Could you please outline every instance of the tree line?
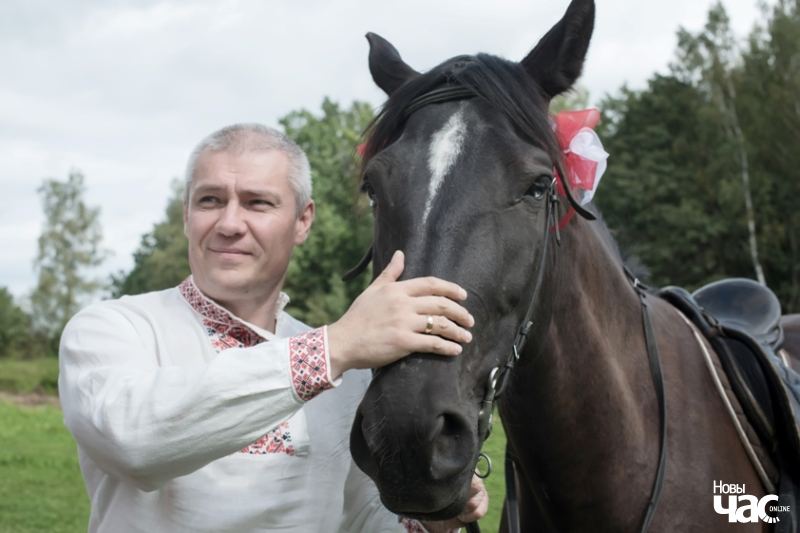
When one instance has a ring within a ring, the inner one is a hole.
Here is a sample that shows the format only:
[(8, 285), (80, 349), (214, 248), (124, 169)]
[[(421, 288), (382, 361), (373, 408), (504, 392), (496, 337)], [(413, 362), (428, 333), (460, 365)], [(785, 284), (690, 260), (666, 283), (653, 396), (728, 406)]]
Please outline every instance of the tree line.
[[(723, 277), (742, 276), (766, 282), (778, 295), (785, 312), (800, 312), (800, 211), (794, 208), (800, 198), (800, 24), (799, 0), (777, 0), (744, 41), (735, 39), (722, 3), (711, 7), (705, 27), (697, 33), (678, 30), (679, 44), (668, 73), (654, 74), (640, 91), (624, 87), (600, 101), (603, 118), (598, 131), (611, 157), (596, 202), (629, 260), (635, 261), (653, 285), (679, 284), (690, 289)], [(68, 318), (91, 299), (163, 289), (177, 285), (189, 272), (182, 218), (183, 180), (175, 180), (163, 219), (141, 238), (130, 270), (115, 273), (107, 280), (93, 278), (90, 272), (104, 260), (98, 208), (87, 206), (83, 200), (86, 185), (82, 173), (75, 171), (64, 181), (48, 178), (39, 189), (46, 220), (34, 266), (38, 283), (23, 306), (0, 286), (0, 356), (23, 358), (56, 353), (59, 335)], [(356, 102), (344, 107), (326, 98), (319, 112), (294, 110), (278, 121), (283, 130), (307, 152), (312, 168), (317, 217), (309, 240), (297, 250), (291, 263), (285, 291), (291, 295), (290, 312), (310, 324), (321, 324), (337, 318), (368, 282), (368, 275), (346, 284), (340, 276), (357, 262), (368, 247), (371, 234), (370, 210), (358, 192), (358, 143), (374, 113), (368, 103)], [(589, 94), (583, 88), (553, 102), (553, 110), (585, 106)]]

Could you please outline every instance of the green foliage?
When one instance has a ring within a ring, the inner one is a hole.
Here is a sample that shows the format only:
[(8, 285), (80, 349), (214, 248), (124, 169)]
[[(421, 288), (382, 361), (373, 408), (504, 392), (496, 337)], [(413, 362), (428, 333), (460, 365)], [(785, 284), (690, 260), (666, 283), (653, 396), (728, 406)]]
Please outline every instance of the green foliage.
[(341, 109), (337, 103), (324, 99), (320, 116), (305, 110), (291, 112), (280, 121), (287, 135), (300, 145), (307, 154), (311, 165), (315, 200), (317, 208), (315, 221), (309, 238), (305, 244), (296, 250), (288, 272), (286, 291), (292, 298), (289, 311), (299, 319), (315, 325), (328, 323), (338, 318), (367, 284), (369, 275), (365, 275), (347, 284), (341, 281), (341, 275), (357, 263), (369, 246), (371, 233), (371, 217), (363, 199), (358, 196), (358, 173), (359, 163), (355, 151), (362, 134), (373, 115), (370, 107), (364, 103), (354, 102), (349, 109)]
[(0, 286), (0, 357), (27, 358), (31, 356), (37, 343), (32, 333), (32, 326), (30, 317), (15, 303), (11, 294), (6, 288)]
[(134, 253), (134, 265), (131, 271), (126, 274), (121, 272), (113, 276), (111, 282), (112, 294), (115, 298), (125, 294), (136, 294), (169, 288), (179, 284), (190, 272), (187, 253), (187, 241), (183, 231), (183, 205), (184, 185), (182, 181), (175, 179), (172, 184), (172, 194), (168, 201), (164, 220), (154, 225), (153, 229), (142, 237), (139, 247)]
[(32, 314), (35, 328), (46, 334), (54, 345), (65, 324), (82, 305), (87, 297), (92, 295), (103, 285), (98, 280), (90, 277), (87, 271), (100, 265), (107, 254), (100, 246), (102, 234), (99, 218), (100, 209), (88, 207), (83, 200), (85, 189), (84, 177), (79, 171), (72, 171), (65, 182), (52, 179), (45, 180), (38, 190), (41, 196), (46, 223), (38, 241), (38, 254), (34, 264), (38, 277), (37, 284), (31, 296)]
[(493, 466), (492, 474), (484, 480), (490, 499), (489, 509), (484, 519), (480, 521), (481, 532), (494, 533), (498, 531), (502, 514), (503, 502), (505, 495), (505, 475), (504, 466), (506, 438), (499, 416), (495, 412), (494, 427), (490, 436), (483, 445), (482, 451), (491, 458)]
[(700, 284), (714, 277), (715, 272), (735, 270), (742, 252), (729, 246), (731, 242), (743, 241), (741, 224), (731, 224), (723, 197), (720, 180), (728, 180), (729, 173), (719, 168), (724, 159), (710, 153), (708, 147), (723, 147), (724, 141), (714, 123), (715, 111), (706, 105), (695, 88), (671, 76), (655, 76), (649, 83), (648, 89), (640, 93), (624, 90), (621, 97), (607, 99), (603, 102), (604, 120), (599, 129), (610, 157), (608, 174), (598, 192), (597, 201), (623, 249), (641, 259), (650, 271), (653, 284)]
[(786, 312), (800, 311), (800, 218), (794, 205), (800, 194), (800, 153), (794, 148), (800, 136), (800, 110), (796, 96), (800, 87), (800, 23), (796, 4), (782, 1), (775, 8), (766, 28), (754, 33), (744, 51), (732, 39), (722, 5), (713, 6), (704, 32), (694, 35), (681, 31), (677, 58), (669, 75), (654, 75), (644, 90), (634, 92), (624, 87), (617, 96), (607, 97), (600, 106), (605, 116), (598, 130), (610, 155), (608, 171), (596, 199), (622, 248), (648, 266), (653, 285), (677, 284), (692, 288), (726, 276), (754, 277), (753, 243), (748, 226), (745, 172), (749, 178), (755, 236), (767, 283), (776, 291)]
[(61, 411), (55, 406), (21, 407), (0, 399), (0, 507), (0, 531), (17, 533), (50, 532), (69, 533), (88, 530), (89, 502), (79, 469), (76, 446), (64, 425)]
[(53, 395), (57, 394), (58, 368), (58, 360), (53, 357), (38, 357), (28, 360), (0, 359), (0, 391), (17, 394), (48, 394)]
[(759, 238), (765, 257), (765, 277), (778, 294), (786, 310), (800, 311), (800, 211), (796, 208), (800, 194), (800, 152), (796, 149), (800, 138), (800, 104), (797, 96), (800, 91), (800, 10), (796, 1), (779, 0), (769, 12), (765, 7), (766, 26), (755, 31), (749, 41), (749, 48), (743, 55), (741, 73), (737, 85), (740, 116), (749, 146), (754, 177), (758, 181), (753, 193), (757, 194)]

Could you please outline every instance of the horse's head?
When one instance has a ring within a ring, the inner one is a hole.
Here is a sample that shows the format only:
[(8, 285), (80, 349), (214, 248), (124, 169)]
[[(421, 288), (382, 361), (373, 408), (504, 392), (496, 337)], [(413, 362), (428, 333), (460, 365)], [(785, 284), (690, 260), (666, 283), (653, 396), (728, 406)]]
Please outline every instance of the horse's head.
[(369, 65), (374, 80), (390, 97), (370, 130), (364, 156), (363, 190), (372, 198), (375, 219), (373, 253), (375, 271), (380, 271), (397, 248), (406, 251), (405, 278), (432, 275), (456, 282), (470, 293), (466, 305), (476, 320), (472, 341), (456, 359), (416, 353), (376, 372), (372, 383), (359, 408), (351, 436), (351, 450), (358, 465), (376, 482), (386, 507), (400, 514), (437, 520), (458, 514), (463, 507), (483, 436), (479, 430), (479, 416), (492, 369), (503, 366), (511, 353), (515, 338), (531, 310), (536, 318), (529, 339), (542, 334), (548, 312), (547, 290), (536, 273), (546, 276), (543, 259), (553, 211), (554, 166), (560, 166), (559, 150), (547, 115), (550, 98), (569, 89), (581, 71), (593, 27), (594, 5), (591, 0), (573, 0), (562, 20), (550, 30), (520, 64), (485, 55), (455, 57), (422, 75), (404, 63), (392, 44), (370, 33)]

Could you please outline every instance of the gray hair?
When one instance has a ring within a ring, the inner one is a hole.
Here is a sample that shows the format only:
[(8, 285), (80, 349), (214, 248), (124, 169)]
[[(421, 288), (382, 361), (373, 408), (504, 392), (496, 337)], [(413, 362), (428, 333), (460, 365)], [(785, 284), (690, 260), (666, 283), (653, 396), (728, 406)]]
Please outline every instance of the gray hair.
[(277, 130), (257, 123), (240, 123), (225, 127), (207, 136), (193, 150), (189, 158), (185, 175), (185, 184), (184, 203), (188, 205), (190, 187), (196, 170), (198, 159), (206, 152), (227, 152), (242, 153), (275, 150), (283, 152), (287, 157), (289, 165), (288, 179), (295, 196), (296, 212), (298, 216), (311, 198), (312, 189), (309, 163), (306, 154), (296, 143)]

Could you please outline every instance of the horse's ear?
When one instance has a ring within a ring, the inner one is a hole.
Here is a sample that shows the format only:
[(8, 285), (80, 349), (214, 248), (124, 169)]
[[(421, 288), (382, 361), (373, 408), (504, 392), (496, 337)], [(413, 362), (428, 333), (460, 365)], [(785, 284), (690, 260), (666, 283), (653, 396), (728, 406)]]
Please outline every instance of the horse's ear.
[(572, 0), (563, 18), (544, 36), (530, 53), (520, 63), (530, 75), (535, 78), (549, 99), (569, 89), (580, 75), (593, 30), (595, 10), (594, 0)]
[(399, 53), (393, 45), (379, 35), (370, 32), (365, 35), (370, 45), (369, 60), (369, 66), (372, 77), (375, 82), (387, 95), (391, 95), (394, 91), (409, 79), (420, 74), (404, 62)]

